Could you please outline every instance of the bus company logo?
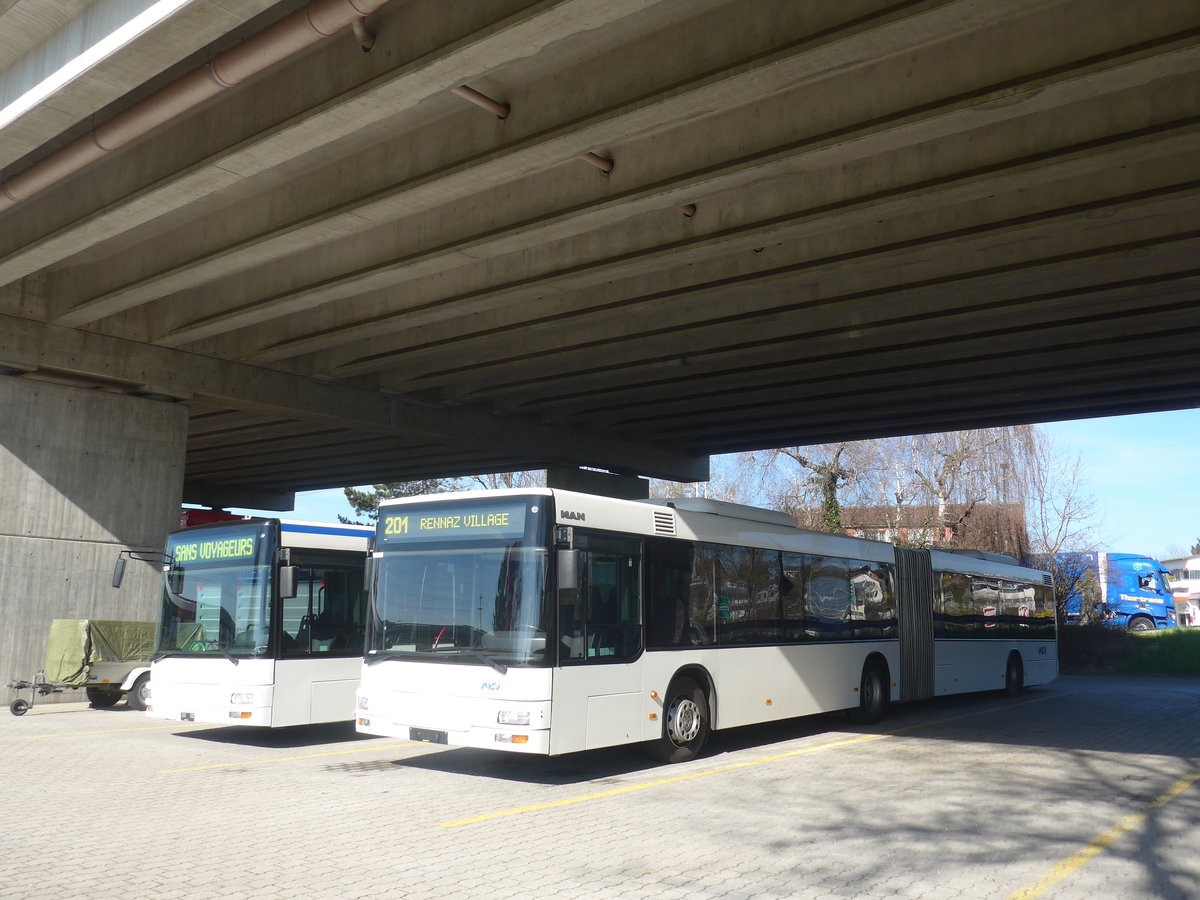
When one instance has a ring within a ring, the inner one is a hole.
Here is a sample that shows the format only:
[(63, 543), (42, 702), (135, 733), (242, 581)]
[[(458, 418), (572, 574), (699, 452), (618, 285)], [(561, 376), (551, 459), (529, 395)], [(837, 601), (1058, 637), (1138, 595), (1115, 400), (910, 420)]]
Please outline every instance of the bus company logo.
[(1048, 651), (1047, 646), (1043, 645), (1039, 647), (1039, 655), (1044, 655), (1042, 656), (1048, 655)]
[(579, 521), (585, 521), (585, 514), (581, 512), (562, 510), (560, 513), (560, 518), (568, 520)]
[(481, 690), (490, 691), (499, 691), (501, 686), (499, 682), (483, 682), (481, 685)]

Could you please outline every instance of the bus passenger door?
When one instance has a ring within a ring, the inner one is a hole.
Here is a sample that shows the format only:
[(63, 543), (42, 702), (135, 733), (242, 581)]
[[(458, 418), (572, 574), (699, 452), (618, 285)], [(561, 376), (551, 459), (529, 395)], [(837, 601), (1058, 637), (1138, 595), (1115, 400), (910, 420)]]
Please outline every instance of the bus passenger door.
[(641, 739), (642, 692), (640, 659), (643, 643), (641, 588), (642, 551), (641, 540), (575, 531), (575, 547), (579, 552), (579, 589), (559, 593), (559, 666), (554, 672), (551, 736), (551, 753), (562, 753), (627, 743)]

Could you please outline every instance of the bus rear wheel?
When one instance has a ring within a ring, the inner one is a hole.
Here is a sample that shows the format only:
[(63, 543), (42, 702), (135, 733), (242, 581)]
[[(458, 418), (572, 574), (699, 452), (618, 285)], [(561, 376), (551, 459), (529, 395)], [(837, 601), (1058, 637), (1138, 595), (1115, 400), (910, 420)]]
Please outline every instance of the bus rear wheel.
[(1019, 655), (1015, 652), (1010, 654), (1006, 665), (1005, 682), (1005, 690), (1008, 696), (1018, 696), (1024, 688), (1023, 679), (1023, 666)]
[(706, 741), (709, 733), (709, 714), (707, 698), (699, 685), (690, 678), (682, 677), (673, 682), (665, 697), (662, 730), (660, 738), (653, 742), (650, 748), (653, 756), (663, 762), (672, 763), (688, 761), (698, 756)]
[(870, 724), (880, 721), (886, 714), (888, 706), (888, 691), (886, 670), (879, 662), (869, 661), (864, 665), (859, 692), (859, 705), (848, 712), (851, 721), (863, 724)]

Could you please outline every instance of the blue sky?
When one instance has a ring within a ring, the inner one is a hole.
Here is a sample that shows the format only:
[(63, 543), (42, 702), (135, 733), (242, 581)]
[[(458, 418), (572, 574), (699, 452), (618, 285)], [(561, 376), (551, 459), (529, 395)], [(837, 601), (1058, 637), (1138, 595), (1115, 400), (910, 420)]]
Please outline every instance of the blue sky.
[[(1200, 537), (1200, 409), (1043, 424), (1058, 453), (1080, 458), (1085, 488), (1097, 501), (1096, 529), (1100, 549), (1143, 554), (1161, 559), (1185, 554)], [(341, 489), (299, 493), (295, 511), (284, 516), (313, 521), (336, 521), (338, 515), (353, 515)]]
[(1046, 424), (1042, 426), (1060, 452), (1080, 456), (1086, 485), (1099, 506), (1101, 549), (1144, 554), (1161, 559), (1185, 554), (1200, 537), (1200, 409)]

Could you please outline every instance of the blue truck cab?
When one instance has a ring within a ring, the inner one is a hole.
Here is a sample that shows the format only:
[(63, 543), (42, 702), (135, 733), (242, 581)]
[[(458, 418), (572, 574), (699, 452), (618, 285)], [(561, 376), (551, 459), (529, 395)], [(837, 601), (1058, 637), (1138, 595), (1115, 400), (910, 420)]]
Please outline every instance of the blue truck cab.
[[(1158, 560), (1138, 554), (1102, 552), (1077, 554), (1082, 564), (1092, 569), (1099, 589), (1099, 597), (1095, 611), (1101, 624), (1136, 631), (1143, 631), (1175, 627), (1177, 623), (1173, 596), (1169, 584), (1169, 573)], [(1083, 597), (1077, 594), (1068, 601), (1066, 610), (1069, 622), (1079, 622)]]

